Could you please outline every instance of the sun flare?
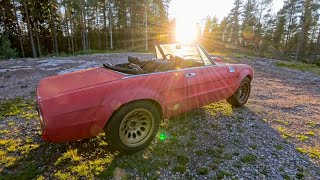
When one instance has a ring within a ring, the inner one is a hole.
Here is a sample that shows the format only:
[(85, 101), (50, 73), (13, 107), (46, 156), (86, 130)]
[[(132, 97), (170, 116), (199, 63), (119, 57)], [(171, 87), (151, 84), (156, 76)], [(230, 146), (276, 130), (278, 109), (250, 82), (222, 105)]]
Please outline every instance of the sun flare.
[(176, 40), (183, 43), (190, 43), (196, 41), (197, 37), (197, 33), (196, 26), (191, 23), (185, 22), (180, 22), (178, 21), (176, 25)]

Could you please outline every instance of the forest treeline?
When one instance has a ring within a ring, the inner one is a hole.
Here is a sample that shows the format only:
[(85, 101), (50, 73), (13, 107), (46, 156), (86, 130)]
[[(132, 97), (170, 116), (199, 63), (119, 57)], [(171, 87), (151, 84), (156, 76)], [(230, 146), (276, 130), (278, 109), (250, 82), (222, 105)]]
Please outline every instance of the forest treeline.
[[(154, 41), (167, 42), (174, 39), (175, 20), (168, 19), (168, 10), (171, 0), (146, 0), (142, 1), (134, 0), (2, 0), (0, 6), (1, 11), (0, 28), (1, 39), (0, 50), (12, 55), (17, 52), (19, 57), (37, 57), (49, 54), (68, 53), (74, 53), (78, 51), (99, 50), (114, 50), (147, 51), (151, 49)], [(209, 51), (214, 51), (218, 45), (230, 45), (254, 51), (258, 55), (284, 58), (315, 63), (319, 63), (320, 59), (320, 0), (285, 0), (282, 8), (276, 14), (272, 9), (272, 0), (235, 0), (233, 8), (227, 16), (220, 21), (215, 17), (207, 17), (205, 22), (200, 41)]]
[[(0, 6), (1, 11), (0, 28), (2, 46), (8, 46), (11, 42), (11, 46), (16, 49), (20, 57), (39, 57), (47, 54), (72, 53), (79, 51), (98, 50), (113, 50), (117, 49), (136, 50), (147, 50), (156, 38), (161, 38), (161, 34), (167, 33), (168, 29), (168, 10), (169, 0), (147, 0), (143, 1), (135, 0), (2, 0)], [(7, 48), (1, 48), (6, 50)]]
[(249, 49), (262, 56), (281, 58), (316, 63), (320, 63), (320, 21), (319, 17), (320, 11), (320, 0), (285, 0), (282, 8), (274, 15), (272, 8), (272, 0), (234, 0), (234, 6), (228, 15), (219, 23), (217, 19), (208, 17), (206, 20), (202, 42), (208, 47), (212, 47), (218, 42), (225, 44), (231, 44), (239, 47), (243, 47)]

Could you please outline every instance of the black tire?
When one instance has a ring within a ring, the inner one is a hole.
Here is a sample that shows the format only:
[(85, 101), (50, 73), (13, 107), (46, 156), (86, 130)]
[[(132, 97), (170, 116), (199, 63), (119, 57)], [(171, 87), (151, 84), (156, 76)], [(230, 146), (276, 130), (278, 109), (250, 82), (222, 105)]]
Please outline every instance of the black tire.
[[(149, 145), (156, 135), (159, 127), (160, 119), (160, 114), (155, 104), (149, 101), (136, 101), (125, 105), (116, 111), (108, 122), (104, 130), (107, 137), (108, 143), (112, 150), (120, 151), (127, 153), (132, 153), (140, 150), (144, 148)], [(133, 142), (138, 141), (135, 143)]]
[[(247, 77), (245, 77), (242, 81), (239, 87), (233, 95), (227, 99), (227, 102), (233, 106), (234, 107), (240, 107), (244, 105), (247, 101), (249, 97), (251, 89), (251, 82), (249, 78)], [(244, 91), (245, 88), (246, 90), (246, 92), (242, 92)]]

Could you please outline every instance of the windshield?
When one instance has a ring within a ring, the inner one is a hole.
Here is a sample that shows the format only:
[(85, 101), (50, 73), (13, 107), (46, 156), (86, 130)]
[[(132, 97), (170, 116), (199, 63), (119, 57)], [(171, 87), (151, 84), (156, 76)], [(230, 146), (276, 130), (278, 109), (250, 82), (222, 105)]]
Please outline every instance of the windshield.
[(201, 48), (196, 45), (192, 45), (186, 44), (188, 45), (182, 44), (161, 44), (163, 45), (159, 45), (159, 46), (163, 52), (163, 55), (166, 57), (162, 57), (162, 56), (159, 49), (156, 46), (156, 55), (158, 59), (166, 59), (170, 58), (170, 55), (175, 56), (177, 56), (183, 58), (184, 60), (188, 60), (203, 61), (204, 64), (206, 65), (210, 65), (212, 64), (205, 53)]

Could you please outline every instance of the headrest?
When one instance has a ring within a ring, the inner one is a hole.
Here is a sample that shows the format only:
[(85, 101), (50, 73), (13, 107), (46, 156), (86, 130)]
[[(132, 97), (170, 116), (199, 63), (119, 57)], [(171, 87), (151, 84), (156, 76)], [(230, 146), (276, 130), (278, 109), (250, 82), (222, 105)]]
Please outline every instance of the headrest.
[(137, 64), (141, 61), (139, 57), (128, 56), (128, 62), (132, 63)]

